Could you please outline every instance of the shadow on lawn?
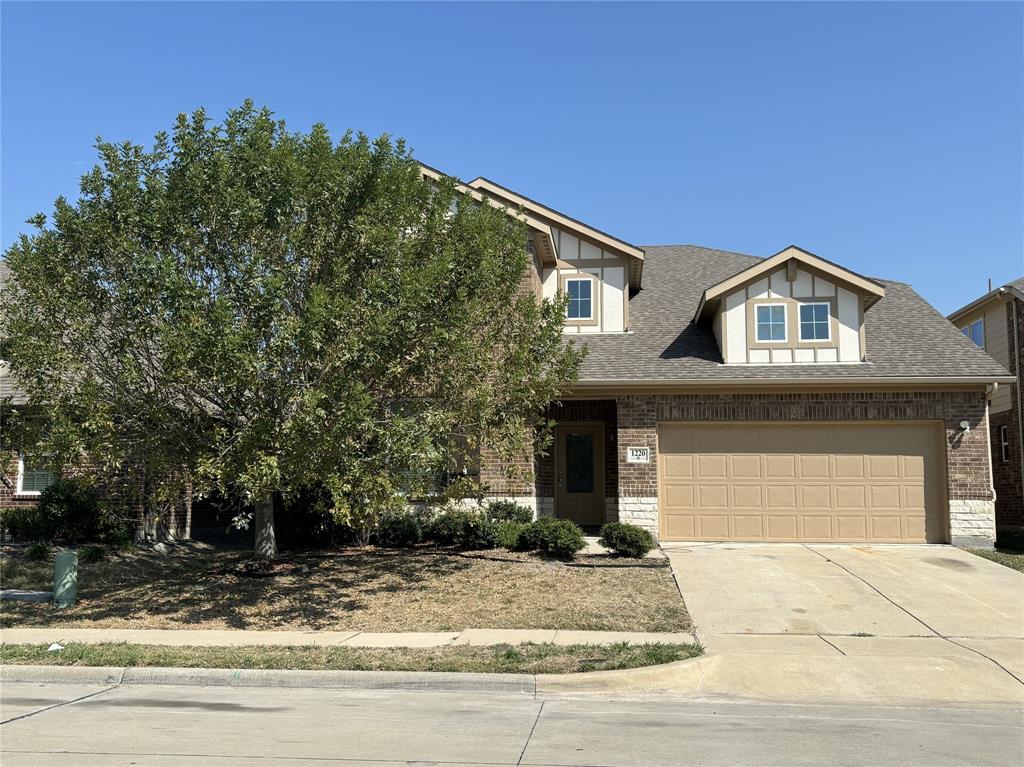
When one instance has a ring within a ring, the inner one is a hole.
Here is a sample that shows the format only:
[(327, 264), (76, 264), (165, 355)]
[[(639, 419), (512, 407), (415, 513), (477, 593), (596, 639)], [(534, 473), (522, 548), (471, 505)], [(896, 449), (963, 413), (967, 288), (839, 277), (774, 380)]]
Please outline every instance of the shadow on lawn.
[(58, 612), (53, 607), (4, 602), (0, 626), (29, 626), (76, 622), (131, 623), (146, 627), (222, 624), (226, 628), (283, 628), (323, 630), (345, 626), (346, 619), (368, 609), (370, 601), (383, 594), (405, 593), (438, 588), (437, 582), (473, 567), (471, 562), (431, 552), (356, 549), (332, 553), (285, 553), (286, 560), (308, 567), (307, 572), (264, 578), (247, 577), (236, 570), (251, 557), (239, 551), (176, 551), (162, 555), (151, 551), (112, 556), (110, 561), (80, 566), (79, 603), (73, 608)]

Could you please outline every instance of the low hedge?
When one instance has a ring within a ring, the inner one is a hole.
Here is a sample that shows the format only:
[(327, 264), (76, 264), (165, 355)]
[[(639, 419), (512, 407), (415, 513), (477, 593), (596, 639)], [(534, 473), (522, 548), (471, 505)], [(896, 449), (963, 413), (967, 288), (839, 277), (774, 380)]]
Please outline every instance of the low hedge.
[(600, 544), (621, 556), (637, 558), (642, 558), (650, 551), (656, 547), (656, 542), (650, 532), (643, 528), (626, 523), (615, 522), (605, 524), (601, 530)]
[(576, 553), (586, 547), (582, 529), (572, 521), (553, 517), (544, 517), (524, 527), (518, 535), (517, 549), (528, 551), (537, 551), (543, 554), (561, 559), (572, 559)]

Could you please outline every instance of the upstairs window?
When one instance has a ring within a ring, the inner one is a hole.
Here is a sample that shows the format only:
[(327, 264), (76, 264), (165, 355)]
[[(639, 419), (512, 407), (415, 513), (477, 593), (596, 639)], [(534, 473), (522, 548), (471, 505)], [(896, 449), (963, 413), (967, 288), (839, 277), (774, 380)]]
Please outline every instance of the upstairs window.
[(1008, 463), (1010, 459), (1010, 448), (1008, 427), (1006, 425), (1002, 425), (999, 432), (1000, 440), (1000, 450), (1002, 463)]
[(38, 495), (55, 481), (57, 475), (48, 469), (31, 465), (26, 462), (23, 456), (19, 456), (16, 495)]
[(592, 297), (593, 281), (587, 278), (580, 278), (576, 279), (567, 279), (565, 283), (568, 299), (567, 318), (571, 320), (586, 320), (593, 319), (593, 301)]
[(800, 341), (830, 341), (830, 305), (826, 303), (811, 303), (799, 305)]
[(961, 329), (963, 334), (969, 338), (979, 347), (985, 349), (985, 343), (984, 322), (982, 318), (972, 323), (968, 326)]
[(787, 341), (786, 324), (786, 307), (781, 304), (758, 304), (756, 308), (756, 341), (761, 342), (783, 342)]

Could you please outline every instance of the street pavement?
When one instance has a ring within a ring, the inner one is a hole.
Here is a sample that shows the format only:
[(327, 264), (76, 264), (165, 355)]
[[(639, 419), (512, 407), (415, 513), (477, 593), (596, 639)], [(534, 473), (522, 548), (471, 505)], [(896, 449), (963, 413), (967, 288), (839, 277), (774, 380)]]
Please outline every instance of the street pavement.
[(0, 759), (4, 767), (64, 764), (84, 766), (150, 765), (156, 767), (215, 765), (391, 765), (585, 765), (615, 767), (674, 765), (887, 765), (934, 767), (976, 765), (1017, 766), (1024, 762), (1024, 717), (1019, 706), (949, 707), (814, 706), (646, 697), (540, 698), (525, 694), (174, 686), (119, 686), (6, 683), (0, 691)]

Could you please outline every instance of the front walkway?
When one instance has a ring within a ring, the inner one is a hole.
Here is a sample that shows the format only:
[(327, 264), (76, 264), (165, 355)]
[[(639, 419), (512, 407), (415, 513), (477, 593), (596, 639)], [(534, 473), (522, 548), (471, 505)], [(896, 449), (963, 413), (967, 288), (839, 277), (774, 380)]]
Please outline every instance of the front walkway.
[(122, 643), (171, 646), (341, 646), (369, 648), (408, 647), (485, 646), (502, 644), (547, 643), (558, 645), (599, 645), (626, 642), (634, 644), (668, 643), (675, 644), (695, 642), (694, 637), (688, 633), (623, 632), (607, 631), (469, 629), (453, 632), (414, 632), (380, 633), (348, 631), (305, 632), (301, 631), (107, 629), (82, 629), (57, 627), (42, 628), (7, 628), (0, 631), (0, 642), (13, 644), (86, 643)]

